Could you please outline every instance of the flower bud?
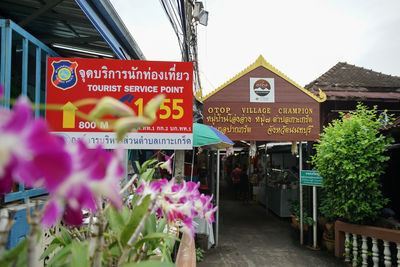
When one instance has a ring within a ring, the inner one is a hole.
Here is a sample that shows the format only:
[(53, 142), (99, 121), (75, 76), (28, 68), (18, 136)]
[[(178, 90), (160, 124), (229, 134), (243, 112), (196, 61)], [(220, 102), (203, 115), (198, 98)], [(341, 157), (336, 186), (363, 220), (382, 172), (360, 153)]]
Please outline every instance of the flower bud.
[(114, 129), (117, 134), (117, 141), (121, 141), (127, 132), (134, 130), (136, 130), (141, 127), (151, 124), (150, 120), (142, 116), (138, 117), (130, 116), (132, 117), (126, 117), (118, 119), (115, 123), (114, 128)]
[(169, 174), (172, 174), (172, 159), (174, 156), (174, 155), (173, 153), (171, 157), (165, 156), (166, 161), (161, 164), (160, 167), (162, 169), (166, 169)]
[(144, 115), (151, 120), (151, 122), (152, 124), (155, 120), (156, 122), (156, 113), (163, 102), (165, 98), (165, 96), (164, 94), (160, 94), (150, 100), (147, 104), (144, 109)]
[(105, 115), (109, 114), (111, 115), (124, 117), (129, 116), (133, 116), (136, 114), (135, 113), (130, 107), (125, 104), (114, 98), (110, 97), (107, 96), (100, 99), (100, 100), (95, 107), (90, 113), (89, 116), (91, 120), (94, 120), (99, 119)]

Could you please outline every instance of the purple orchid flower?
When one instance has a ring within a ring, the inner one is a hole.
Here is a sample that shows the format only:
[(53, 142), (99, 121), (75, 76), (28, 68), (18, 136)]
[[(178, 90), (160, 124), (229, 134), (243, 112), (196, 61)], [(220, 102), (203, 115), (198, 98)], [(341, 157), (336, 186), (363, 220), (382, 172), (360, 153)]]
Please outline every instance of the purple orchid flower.
[(0, 179), (1, 189), (0, 193), (6, 193), (10, 191), (13, 182), (12, 177), (18, 182), (22, 182), (29, 186), (43, 186), (43, 175), (48, 174), (55, 175), (56, 180), (62, 177), (61, 173), (65, 171), (67, 156), (64, 150), (64, 141), (58, 137), (51, 135), (47, 125), (43, 119), (39, 118), (35, 120), (32, 115), (32, 111), (28, 99), (24, 97), (20, 97), (15, 104), (12, 110), (0, 109)]
[(206, 219), (208, 223), (212, 223), (214, 219), (213, 215), (217, 208), (214, 208), (211, 201), (213, 197), (201, 195), (198, 190), (200, 183), (187, 182), (183, 182), (180, 184), (175, 184), (174, 178), (169, 181), (165, 180), (156, 181), (151, 183), (143, 181), (141, 185), (136, 192), (137, 194), (145, 196), (150, 194), (156, 203), (157, 210), (156, 211), (158, 215), (163, 215), (168, 222), (180, 221), (183, 225), (182, 230), (187, 232), (194, 236), (194, 229), (192, 224), (194, 216), (198, 215)]
[(166, 169), (169, 174), (172, 174), (172, 160), (174, 156), (174, 154), (173, 154), (169, 157), (170, 156), (165, 156), (165, 162), (163, 162), (160, 166), (161, 169)]
[(14, 182), (21, 182), (30, 187), (43, 187), (49, 192), (49, 203), (45, 206), (42, 223), (47, 226), (54, 224), (63, 214), (66, 221), (75, 225), (82, 223), (82, 208), (95, 212), (101, 195), (107, 197), (114, 206), (118, 208), (122, 207), (122, 200), (119, 193), (120, 187), (120, 180), (125, 172), (122, 163), (122, 149), (117, 149), (111, 152), (104, 150), (100, 146), (94, 149), (89, 149), (84, 141), (67, 145), (62, 138), (51, 133), (45, 120), (41, 118), (34, 118), (29, 100), (25, 97), (19, 97), (12, 110), (0, 108), (0, 194), (10, 192)]
[[(75, 225), (82, 224), (82, 209), (87, 209), (92, 212), (96, 212), (98, 203), (101, 195), (107, 197), (116, 208), (122, 208), (122, 200), (119, 192), (120, 188), (120, 184), (124, 171), (122, 164), (122, 154), (119, 149), (109, 152), (103, 149), (99, 146), (94, 149), (89, 149), (84, 141), (80, 141), (74, 146), (68, 147), (68, 151), (72, 160), (70, 175), (63, 180), (57, 187), (52, 188), (50, 194), (52, 195), (50, 208), (64, 211), (64, 218), (66, 222), (70, 222)], [(43, 223), (48, 226), (53, 225), (61, 216), (59, 212), (57, 217), (50, 213), (46, 208), (43, 219)], [(66, 204), (66, 208), (63, 207), (63, 200)]]

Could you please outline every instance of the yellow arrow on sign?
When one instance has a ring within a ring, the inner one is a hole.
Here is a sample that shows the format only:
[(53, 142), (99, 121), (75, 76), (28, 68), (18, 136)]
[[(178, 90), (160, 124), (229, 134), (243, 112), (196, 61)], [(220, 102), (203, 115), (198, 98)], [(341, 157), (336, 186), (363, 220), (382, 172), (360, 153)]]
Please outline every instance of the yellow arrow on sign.
[(72, 102), (67, 102), (63, 107), (63, 128), (75, 128), (75, 112), (78, 108), (71, 103)]

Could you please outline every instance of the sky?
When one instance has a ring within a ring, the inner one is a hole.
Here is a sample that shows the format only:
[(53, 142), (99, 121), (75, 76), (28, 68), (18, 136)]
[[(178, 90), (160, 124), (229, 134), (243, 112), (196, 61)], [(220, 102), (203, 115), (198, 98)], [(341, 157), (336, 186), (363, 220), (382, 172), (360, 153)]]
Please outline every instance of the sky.
[[(281, 0), (277, 1), (267, 0), (203, 0), (204, 7), (209, 13), (208, 26), (197, 26), (200, 76), (204, 96), (216, 89), (255, 61), (260, 54), (273, 66), (300, 85), (304, 86), (317, 78), (339, 62), (344, 62), (387, 74), (400, 76), (400, 0)], [(177, 38), (159, 0), (111, 0), (119, 15), (144, 54), (147, 60), (166, 61), (181, 61), (181, 55)]]

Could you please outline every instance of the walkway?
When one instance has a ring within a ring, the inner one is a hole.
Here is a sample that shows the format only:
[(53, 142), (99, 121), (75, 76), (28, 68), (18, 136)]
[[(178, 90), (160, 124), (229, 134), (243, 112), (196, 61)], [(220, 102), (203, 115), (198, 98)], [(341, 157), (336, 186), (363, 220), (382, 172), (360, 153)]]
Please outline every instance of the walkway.
[(258, 204), (245, 204), (239, 201), (223, 200), (220, 206), (220, 226), (219, 247), (210, 249), (206, 252), (204, 261), (197, 264), (198, 267), (225, 267), (281, 266), (287, 267), (294, 266), (298, 267), (303, 266), (346, 266), (343, 262), (325, 251), (314, 251), (299, 245), (299, 232), (291, 226), (290, 222), (286, 219), (282, 219), (272, 214), (267, 215), (264, 207)]

